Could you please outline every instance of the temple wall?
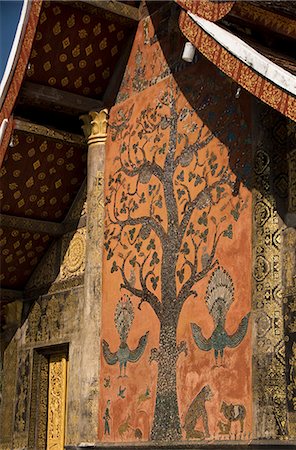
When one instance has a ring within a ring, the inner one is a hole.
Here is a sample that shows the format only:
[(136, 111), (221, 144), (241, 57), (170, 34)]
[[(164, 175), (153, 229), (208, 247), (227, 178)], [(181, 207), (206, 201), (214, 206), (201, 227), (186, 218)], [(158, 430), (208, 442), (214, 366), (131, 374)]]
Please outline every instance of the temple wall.
[[(143, 20), (139, 26), (116, 106), (111, 110), (106, 155), (106, 224), (103, 275), (101, 386), (99, 425), (99, 441), (112, 442), (195, 440), (207, 438), (216, 439), (247, 440), (253, 438), (252, 383), (252, 323), (249, 319), (252, 297), (252, 185), (251, 98), (245, 94), (235, 98), (237, 86), (198, 54), (195, 63), (187, 65), (181, 59), (182, 40), (178, 34), (173, 13), (167, 17), (155, 16)], [(219, 295), (225, 296), (225, 304), (219, 306)], [(228, 420), (235, 410), (238, 414), (235, 421)]]
[[(78, 224), (77, 229), (67, 233), (54, 243), (29, 281), (26, 291), (29, 298), (37, 298), (29, 303), (29, 311), (25, 304), (22, 323), (18, 329), (5, 351), (4, 358), (1, 422), (1, 449), (22, 448), (44, 448), (46, 444), (46, 428), (48, 385), (48, 361), (51, 354), (62, 350), (67, 356), (67, 397), (66, 444), (77, 443), (81, 440), (79, 433), (81, 374), (81, 339), (82, 335), (81, 320), (84, 297), (85, 244), (86, 238), (86, 218), (85, 189), (83, 189), (68, 216), (69, 229), (73, 228), (73, 223)], [(58, 374), (52, 380), (58, 392), (60, 388)], [(42, 366), (39, 360), (43, 357), (47, 363)], [(58, 406), (55, 413), (59, 414)]]
[(194, 446), (209, 439), (218, 445), (223, 441), (237, 441), (234, 445), (260, 440), (266, 442), (296, 439), (296, 381), (295, 316), (296, 312), (295, 197), (295, 125), (245, 92), (198, 53), (191, 65), (181, 60), (185, 40), (179, 32), (177, 11), (170, 5), (140, 22), (115, 105), (110, 109), (107, 142), (89, 144), (88, 163), (88, 186), (83, 187), (67, 218), (67, 232), (53, 244), (27, 285), (21, 322), (4, 353), (1, 411), (0, 449), (45, 448), (47, 431), (49, 360), (62, 352), (67, 360), (67, 393), (65, 423), (65, 446), (70, 449), (143, 444), (181, 442)]

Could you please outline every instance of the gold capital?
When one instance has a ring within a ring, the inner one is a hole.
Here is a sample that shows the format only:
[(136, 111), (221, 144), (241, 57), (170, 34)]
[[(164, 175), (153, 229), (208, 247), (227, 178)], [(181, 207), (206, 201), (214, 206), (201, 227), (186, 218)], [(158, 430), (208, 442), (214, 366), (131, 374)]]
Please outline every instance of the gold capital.
[(109, 119), (108, 110), (103, 108), (100, 112), (92, 111), (87, 114), (80, 116), (80, 119), (85, 123), (82, 126), (83, 131), (88, 141), (88, 145), (96, 143), (103, 143), (106, 141), (107, 135), (108, 117)]

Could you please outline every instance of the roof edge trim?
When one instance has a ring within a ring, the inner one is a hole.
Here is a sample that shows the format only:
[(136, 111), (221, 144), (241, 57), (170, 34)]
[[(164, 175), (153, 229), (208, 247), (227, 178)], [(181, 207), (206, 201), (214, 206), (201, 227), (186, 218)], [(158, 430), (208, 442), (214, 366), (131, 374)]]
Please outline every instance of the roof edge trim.
[(17, 64), (19, 54), (20, 54), (23, 39), (25, 34), (26, 28), (30, 14), (31, 4), (30, 0), (23, 0), (23, 4), (20, 17), (14, 39), (13, 44), (11, 48), (9, 56), (2, 79), (0, 85), (0, 109), (4, 102), (11, 81), (13, 77), (13, 74)]
[(284, 69), (280, 67), (258, 52), (238, 37), (223, 29), (216, 24), (189, 12), (188, 15), (208, 34), (217, 42), (242, 62), (279, 87), (296, 96), (296, 77)]

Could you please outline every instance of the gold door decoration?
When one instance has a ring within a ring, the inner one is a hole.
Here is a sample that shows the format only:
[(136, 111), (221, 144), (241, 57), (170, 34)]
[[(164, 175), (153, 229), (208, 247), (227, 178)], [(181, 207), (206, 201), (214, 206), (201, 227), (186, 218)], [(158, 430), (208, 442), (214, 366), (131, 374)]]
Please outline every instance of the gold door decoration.
[(64, 447), (65, 427), (66, 405), (66, 391), (67, 369), (67, 361), (64, 355), (59, 354), (57, 355), (50, 355), (49, 366), (49, 378), (48, 401), (48, 416), (47, 439), (47, 450), (62, 450)]

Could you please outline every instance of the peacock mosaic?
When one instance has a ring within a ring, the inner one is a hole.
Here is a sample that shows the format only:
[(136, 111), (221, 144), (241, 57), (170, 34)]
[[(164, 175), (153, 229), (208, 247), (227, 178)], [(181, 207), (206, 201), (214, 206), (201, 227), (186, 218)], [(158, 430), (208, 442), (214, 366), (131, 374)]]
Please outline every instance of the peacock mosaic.
[(132, 73), (135, 68), (147, 82), (141, 85), (140, 92), (126, 97), (110, 111), (109, 132), (107, 142), (105, 184), (105, 218), (101, 358), (101, 389), (99, 409), (99, 440), (112, 442), (202, 440), (247, 440), (252, 436), (251, 295), (252, 203), (249, 183), (251, 144), (249, 132), (250, 107), (246, 98), (235, 99), (231, 82), (203, 59), (174, 75), (169, 74), (152, 85), (139, 67), (145, 60), (145, 48), (158, 54), (159, 61), (164, 58), (159, 41), (147, 39), (153, 35), (152, 25), (146, 23), (138, 31), (139, 39), (143, 39), (141, 56), (137, 39), (131, 55), (127, 72)]

